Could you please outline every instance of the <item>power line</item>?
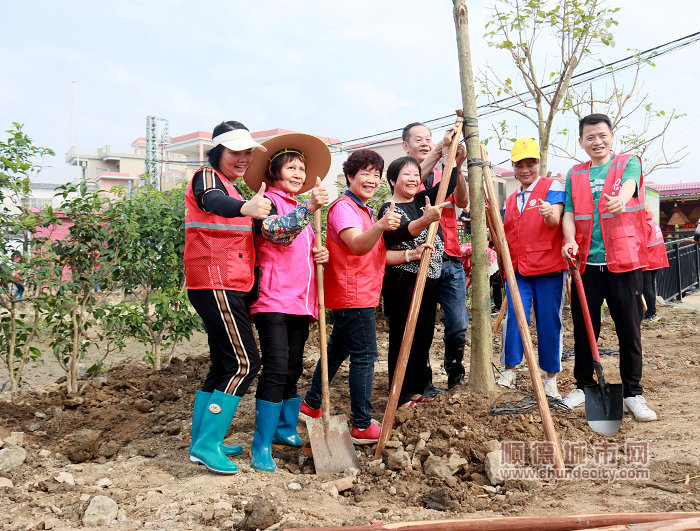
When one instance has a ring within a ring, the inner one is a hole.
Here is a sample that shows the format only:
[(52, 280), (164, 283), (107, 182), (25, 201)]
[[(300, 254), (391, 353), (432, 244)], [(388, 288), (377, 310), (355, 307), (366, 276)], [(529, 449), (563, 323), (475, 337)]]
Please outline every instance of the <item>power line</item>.
[[(634, 66), (640, 58), (649, 60), (673, 52), (700, 41), (700, 32), (696, 32), (680, 38), (661, 44), (607, 64), (604, 64), (572, 76), (571, 80), (579, 79), (568, 86), (573, 87), (588, 83)], [(521, 105), (534, 99), (529, 92), (525, 91), (518, 94), (512, 95), (490, 103), (477, 106), (477, 110), (488, 109), (485, 113), (477, 113), (479, 118), (493, 115)], [(328, 146), (337, 146), (342, 150), (344, 144), (402, 132), (403, 127), (331, 144)], [(423, 121), (426, 124), (448, 119), (454, 120), (454, 113)], [(383, 138), (377, 141), (365, 143), (366, 146), (376, 145), (395, 138)], [(540, 88), (542, 92), (556, 87), (557, 83), (550, 83)], [(437, 130), (444, 129), (453, 124), (451, 122), (433, 127)], [(508, 103), (510, 100), (515, 102), (507, 107), (494, 108), (494, 106)]]

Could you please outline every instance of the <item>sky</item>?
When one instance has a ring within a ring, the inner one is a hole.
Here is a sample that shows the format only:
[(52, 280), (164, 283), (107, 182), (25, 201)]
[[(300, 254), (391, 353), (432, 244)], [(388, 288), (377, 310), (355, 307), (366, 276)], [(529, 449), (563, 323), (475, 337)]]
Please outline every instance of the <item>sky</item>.
[[(145, 134), (146, 115), (153, 114), (168, 120), (171, 137), (199, 130), (209, 131), (222, 120), (240, 120), (252, 131), (283, 128), (347, 141), (451, 114), (462, 105), (452, 1), (402, 0), (334, 2), (318, 0), (279, 1), (217, 0), (195, 2), (175, 0), (3, 1), (0, 8), (4, 28), (0, 33), (0, 122), (3, 132), (19, 121), (35, 144), (53, 149), (57, 156), (43, 159), (44, 168), (35, 181), (62, 182), (75, 178), (76, 169), (64, 163), (67, 150), (78, 142), (79, 147), (129, 146), (134, 139)], [(693, 133), (700, 127), (699, 70), (700, 42), (659, 58), (655, 67), (642, 70), (641, 80), (655, 108), (683, 113), (666, 134), (665, 148), (668, 153), (684, 148), (687, 155), (675, 169), (654, 172), (650, 179), (663, 183), (699, 181), (700, 153)], [(619, 6), (614, 47), (596, 47), (586, 65), (592, 67), (629, 56), (629, 49), (645, 49), (700, 31), (700, 4), (692, 0), (669, 0), (661, 4), (647, 0), (610, 0), (608, 6)], [(512, 78), (516, 75), (506, 52), (485, 45), (485, 25), (492, 16), (493, 1), (467, 1), (474, 71), (483, 72), (487, 65)], [(497, 121), (508, 120), (517, 136), (536, 136), (535, 129), (513, 115), (503, 114), (479, 122), (481, 138), (492, 137)], [(498, 152), (494, 139), (489, 143), (490, 159), (497, 164), (509, 160), (509, 152)], [(565, 172), (573, 161), (550, 157), (550, 170)], [(576, 133), (565, 138), (571, 151), (577, 148)], [(607, 89), (604, 81), (595, 91)]]

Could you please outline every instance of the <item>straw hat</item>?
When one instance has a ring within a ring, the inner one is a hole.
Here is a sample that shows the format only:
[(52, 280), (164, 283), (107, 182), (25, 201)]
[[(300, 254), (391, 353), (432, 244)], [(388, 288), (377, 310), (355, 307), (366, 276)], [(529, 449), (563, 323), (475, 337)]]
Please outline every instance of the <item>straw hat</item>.
[(261, 143), (267, 150), (267, 154), (255, 149), (253, 159), (244, 177), (245, 182), (253, 192), (259, 190), (261, 183), (265, 182), (268, 187), (273, 183), (264, 176), (272, 156), (282, 149), (292, 149), (302, 153), (305, 161), (306, 173), (306, 181), (298, 193), (301, 194), (313, 188), (316, 182), (316, 177), (324, 178), (330, 169), (331, 157), (329, 148), (322, 140), (315, 136), (301, 133), (286, 133), (265, 140)]

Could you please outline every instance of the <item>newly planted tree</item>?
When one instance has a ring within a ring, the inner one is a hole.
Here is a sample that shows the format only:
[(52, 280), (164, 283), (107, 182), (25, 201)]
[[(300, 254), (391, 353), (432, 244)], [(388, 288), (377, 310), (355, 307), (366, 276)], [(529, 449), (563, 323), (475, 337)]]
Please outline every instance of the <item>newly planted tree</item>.
[(9, 138), (0, 142), (0, 357), (8, 368), (10, 391), (17, 391), (22, 381), (23, 369), (29, 361), (40, 356), (41, 352), (33, 345), (41, 319), (40, 310), (44, 293), (42, 287), (50, 273), (51, 260), (47, 261), (45, 256), (35, 251), (37, 219), (25, 203), (30, 185), (30, 176), (41, 167), (37, 160), (46, 155), (54, 155), (50, 149), (35, 146), (16, 121), (8, 132)]
[[(53, 352), (60, 365), (67, 373), (66, 390), (70, 393), (78, 392), (78, 363), (85, 355), (90, 344), (88, 332), (96, 326), (98, 316), (94, 313), (103, 307), (112, 288), (120, 248), (127, 243), (111, 230), (114, 219), (109, 200), (103, 192), (90, 190), (86, 181), (76, 185), (65, 185), (56, 189), (64, 201), (61, 207), (62, 216), (71, 223), (67, 235), (45, 244), (56, 257), (54, 269), (54, 284), (46, 299), (47, 322), (52, 335)], [(54, 212), (53, 218), (47, 215), (43, 223), (60, 224), (58, 217)]]
[(201, 322), (189, 304), (185, 291), (183, 255), (185, 238), (184, 221), (184, 186), (164, 193), (149, 185), (136, 189), (133, 198), (126, 198), (113, 203), (114, 218), (119, 221), (112, 228), (119, 236), (130, 244), (121, 247), (117, 256), (119, 265), (116, 274), (125, 291), (126, 298), (121, 304), (121, 321), (125, 332), (147, 346), (145, 358), (157, 370), (171, 358), (174, 347), (182, 340), (189, 339)]

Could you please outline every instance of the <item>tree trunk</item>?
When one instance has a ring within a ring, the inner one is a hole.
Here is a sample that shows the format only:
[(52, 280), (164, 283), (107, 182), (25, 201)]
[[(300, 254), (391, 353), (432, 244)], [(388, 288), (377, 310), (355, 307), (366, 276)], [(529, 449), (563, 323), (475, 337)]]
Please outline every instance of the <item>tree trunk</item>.
[[(490, 288), (489, 283), (485, 210), (482, 167), (478, 165), (471, 165), (468, 170), (469, 185), (472, 252), (472, 319), (469, 388), (477, 392), (489, 392), (494, 390), (495, 386), (492, 369), (492, 334), (490, 318)], [(465, 0), (453, 0), (463, 106), (465, 119), (464, 132), (467, 145), (468, 160), (480, 161), (480, 141), (478, 135), (476, 100), (471, 59), (468, 26), (468, 16)]]

